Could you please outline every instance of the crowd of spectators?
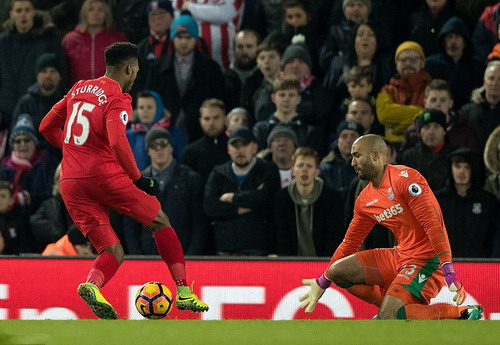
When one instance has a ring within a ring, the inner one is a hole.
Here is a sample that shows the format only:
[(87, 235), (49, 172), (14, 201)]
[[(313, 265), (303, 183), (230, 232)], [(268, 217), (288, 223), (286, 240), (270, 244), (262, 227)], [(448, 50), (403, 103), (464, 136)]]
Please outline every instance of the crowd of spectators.
[[(0, 254), (93, 255), (95, 251), (84, 237), (80, 236), (67, 212), (58, 189), (61, 151), (49, 145), (37, 130), (43, 117), (77, 80), (97, 78), (105, 74), (104, 49), (113, 42), (128, 41), (138, 44), (140, 69), (131, 94), (135, 111), (125, 133), (142, 174), (157, 178), (161, 184), (158, 198), (171, 220), (186, 255), (265, 256), (330, 256), (342, 239), (352, 217), (354, 201), (366, 184), (357, 177), (351, 165), (351, 145), (358, 137), (370, 133), (383, 135), (389, 148), (388, 162), (417, 168), (428, 181), (442, 207), (454, 257), (500, 257), (500, 59), (500, 5), (499, 1), (423, 0), (224, 0), (64, 0), (60, 1), (8, 0), (0, 4), (0, 178)], [(138, 223), (114, 213), (112, 223), (128, 254), (158, 255), (151, 233)], [(396, 246), (391, 232), (377, 224), (362, 246), (366, 248)]]

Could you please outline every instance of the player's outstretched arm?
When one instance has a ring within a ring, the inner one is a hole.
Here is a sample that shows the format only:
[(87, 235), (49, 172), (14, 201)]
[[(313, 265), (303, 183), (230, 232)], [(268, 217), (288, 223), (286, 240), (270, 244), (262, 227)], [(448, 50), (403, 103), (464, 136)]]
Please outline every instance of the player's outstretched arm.
[(458, 276), (455, 271), (452, 262), (446, 262), (441, 265), (441, 268), (445, 278), (445, 282), (449, 289), (451, 291), (455, 293), (453, 300), (457, 305), (461, 305), (466, 298), (467, 294)]
[(301, 303), (301, 308), (305, 310), (306, 313), (312, 313), (317, 303), (322, 296), (326, 289), (331, 285), (331, 281), (323, 274), (319, 278), (315, 279), (303, 279), (302, 282), (305, 286), (310, 286), (310, 291), (300, 297), (299, 300)]

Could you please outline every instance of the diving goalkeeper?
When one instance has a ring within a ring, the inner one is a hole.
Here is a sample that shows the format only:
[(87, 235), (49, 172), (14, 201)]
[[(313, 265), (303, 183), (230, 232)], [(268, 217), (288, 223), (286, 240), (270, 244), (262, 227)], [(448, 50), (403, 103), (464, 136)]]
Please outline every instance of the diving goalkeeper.
[[(469, 319), (476, 320), (482, 317), (483, 309), (480, 305), (461, 306), (467, 295), (465, 290), (453, 266), (450, 246), (440, 207), (426, 180), (416, 170), (400, 165), (391, 165), (386, 163), (387, 146), (382, 138), (376, 135), (368, 134), (357, 139), (352, 146), (352, 165), (360, 178), (370, 182), (357, 198), (354, 210), (354, 215), (343, 241), (334, 254), (326, 271), (318, 279), (304, 279), (302, 284), (310, 286), (310, 291), (300, 298), (301, 306), (307, 313), (311, 313), (324, 292), (332, 282), (359, 298), (380, 308), (376, 319)], [(383, 248), (356, 252), (376, 222), (392, 230), (399, 244), (393, 248)], [(456, 305), (429, 305), (430, 300), (438, 294), (445, 283), (455, 295), (453, 299)]]

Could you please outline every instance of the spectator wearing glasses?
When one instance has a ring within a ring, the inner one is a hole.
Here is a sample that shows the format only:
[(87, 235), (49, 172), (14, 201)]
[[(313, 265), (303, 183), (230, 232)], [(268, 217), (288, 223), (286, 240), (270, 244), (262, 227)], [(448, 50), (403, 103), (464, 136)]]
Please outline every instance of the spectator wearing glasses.
[(376, 112), (380, 123), (386, 127), (385, 135), (388, 140), (395, 143), (400, 144), (403, 139), (405, 131), (413, 122), (423, 109), (424, 105), (425, 88), (431, 81), (431, 77), (424, 69), (424, 51), (418, 43), (411, 41), (405, 41), (398, 46), (395, 55), (395, 60), (397, 73), (390, 79), (389, 83), (382, 88), (377, 97), (376, 102)]
[(31, 214), (40, 207), (41, 202), (51, 197), (51, 191), (54, 173), (58, 163), (44, 150), (39, 149), (38, 144), (38, 140), (31, 116), (27, 114), (21, 114), (13, 128), (9, 140), (9, 144), (12, 149), (10, 156), (9, 155), (0, 167), (0, 180), (5, 180), (12, 184), (14, 195), (14, 204), (27, 207), (29, 214)]
[[(205, 241), (206, 230), (205, 226), (206, 222), (202, 212), (202, 188), (200, 175), (188, 167), (178, 162), (173, 156), (172, 138), (167, 130), (160, 128), (153, 128), (147, 133), (145, 143), (147, 153), (151, 159), (151, 165), (142, 171), (144, 176), (155, 178), (159, 181), (160, 192), (156, 195), (164, 211), (174, 215), (170, 220), (181, 243), (184, 253), (188, 255), (202, 255)], [(125, 238), (127, 243), (128, 254), (159, 255), (151, 231), (133, 219), (126, 217), (124, 223)]]

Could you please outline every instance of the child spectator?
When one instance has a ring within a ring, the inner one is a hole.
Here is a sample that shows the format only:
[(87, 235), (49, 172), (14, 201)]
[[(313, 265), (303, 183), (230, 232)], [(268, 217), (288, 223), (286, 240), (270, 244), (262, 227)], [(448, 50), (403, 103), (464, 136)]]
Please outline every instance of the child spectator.
[(320, 70), (318, 62), (319, 58), (318, 54), (320, 46), (319, 42), (321, 42), (314, 31), (312, 26), (313, 12), (310, 4), (308, 0), (282, 0), (283, 14), (283, 29), (281, 34), (272, 34), (269, 36), (282, 40), (285, 46), (296, 43), (296, 35), (301, 37), (300, 41), (305, 44), (311, 56), (311, 67), (313, 74), (317, 74), (320, 75)]
[(271, 114), (275, 111), (275, 107), (273, 103), (268, 101), (273, 91), (273, 83), (278, 77), (281, 71), (281, 57), (283, 53), (282, 46), (275, 42), (264, 41), (257, 48), (257, 64), (258, 70), (250, 76), (242, 90), (242, 106), (246, 108), (253, 116), (252, 125), (259, 121), (267, 120)]
[(249, 128), (249, 123), (250, 115), (246, 109), (241, 107), (239, 107), (232, 109), (227, 115), (226, 122), (226, 126), (227, 130), (229, 133), (235, 129), (244, 127), (245, 128)]
[[(171, 127), (168, 111), (164, 108), (163, 103), (159, 94), (150, 90), (139, 92), (137, 99), (137, 105), (136, 109), (137, 117), (131, 124), (130, 128), (126, 132), (127, 137), (130, 144), (139, 169), (144, 169), (150, 164), (150, 160), (145, 148), (145, 137), (148, 131), (152, 128), (160, 128), (169, 129), (172, 134), (178, 133), (175, 129)], [(178, 158), (185, 144), (181, 135), (173, 136), (175, 143), (182, 146), (173, 153)]]
[(308, 146), (313, 148), (317, 151), (322, 153), (325, 151), (323, 145), (322, 138), (318, 133), (316, 128), (304, 122), (299, 115), (297, 108), (301, 101), (300, 90), (300, 82), (294, 76), (289, 76), (277, 79), (273, 84), (273, 91), (271, 98), (276, 107), (276, 112), (270, 116), (267, 120), (256, 123), (253, 129), (255, 135), (259, 150), (264, 150), (267, 146), (267, 139), (272, 129), (279, 123), (286, 123), (294, 130), (297, 136), (298, 146)]
[(347, 108), (350, 102), (354, 99), (362, 98), (365, 99), (369, 99), (372, 105), (375, 106), (375, 98), (371, 94), (373, 87), (373, 77), (372, 72), (370, 67), (364, 66), (353, 66), (349, 71), (346, 78), (346, 84), (349, 95), (349, 97), (343, 99), (339, 109), (339, 117), (341, 120), (345, 120), (345, 116), (347, 112)]
[(14, 206), (13, 191), (8, 181), (0, 181), (0, 254), (8, 255), (31, 252), (31, 238), (29, 232), (29, 224), (23, 208)]

